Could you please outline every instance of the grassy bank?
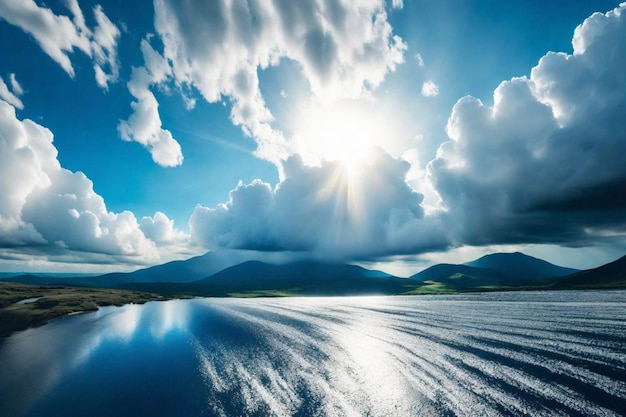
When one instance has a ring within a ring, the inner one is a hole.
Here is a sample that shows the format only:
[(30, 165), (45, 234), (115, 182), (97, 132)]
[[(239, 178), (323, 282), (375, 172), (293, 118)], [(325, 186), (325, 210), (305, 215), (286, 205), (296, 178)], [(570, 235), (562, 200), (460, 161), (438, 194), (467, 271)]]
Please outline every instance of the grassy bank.
[[(42, 325), (52, 320), (74, 314), (97, 310), (99, 306), (122, 305), (132, 303), (142, 304), (149, 301), (169, 299), (167, 297), (151, 293), (135, 291), (55, 286), (39, 286), (8, 283), (0, 283), (0, 337), (5, 337), (16, 331)], [(37, 299), (33, 301), (21, 304), (16, 303), (30, 299)]]

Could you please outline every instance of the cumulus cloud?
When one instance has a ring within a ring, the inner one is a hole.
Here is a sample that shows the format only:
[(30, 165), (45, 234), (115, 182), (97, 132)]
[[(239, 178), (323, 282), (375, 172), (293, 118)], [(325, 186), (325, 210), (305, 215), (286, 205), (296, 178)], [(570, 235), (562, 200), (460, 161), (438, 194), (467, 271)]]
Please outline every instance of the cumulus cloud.
[(285, 177), (274, 189), (268, 184), (258, 180), (246, 185), (241, 184), (230, 193), (229, 201), (214, 208), (197, 206), (190, 219), (192, 239), (208, 248), (218, 247), (260, 250), (314, 251), (332, 257), (349, 257), (353, 258), (411, 252), (446, 247), (447, 237), (438, 218), (425, 216), (421, 203), (424, 197), (408, 186), (404, 179), (409, 168), (408, 163), (394, 158), (381, 151), (375, 151), (368, 160), (348, 167), (338, 162), (325, 161), (319, 166), (306, 166), (298, 155), (290, 157), (283, 165)]
[(431, 80), (427, 80), (429, 81), (424, 82), (422, 86), (421, 93), (424, 97), (433, 97), (438, 95), (439, 93), (439, 89), (437, 85)]
[(472, 97), (463, 98), (455, 104), (446, 129), (452, 141), (441, 146), (437, 157), (429, 166), (430, 176), (448, 210), (448, 221), (461, 242), (476, 244), (530, 242), (553, 242), (573, 245), (626, 235), (623, 221), (626, 216), (626, 166), (623, 159), (626, 154), (626, 79), (623, 75), (626, 68), (626, 3), (605, 14), (595, 13), (577, 28), (573, 38), (574, 54), (547, 53), (532, 70), (530, 78), (516, 78), (502, 83), (494, 92), (494, 102), (491, 107)]
[(72, 18), (64, 15), (56, 15), (51, 9), (38, 6), (34, 0), (24, 0), (20, 1), (6, 1), (0, 2), (0, 18), (19, 28), (34, 38), (45, 53), (62, 67), (73, 78), (75, 74), (69, 55), (76, 49), (81, 51), (94, 60), (94, 67), (97, 84), (106, 89), (109, 83), (117, 80), (119, 69), (116, 52), (117, 42), (120, 32), (104, 13), (99, 5), (95, 6), (93, 10), (97, 25), (94, 32), (86, 26), (84, 17), (77, 0), (68, 0), (64, 3), (72, 14)]
[[(63, 168), (57, 158), (57, 151), (53, 144), (53, 135), (48, 129), (30, 120), (19, 120), (16, 116), (14, 107), (0, 99), (0, 203), (0, 257), (39, 249), (50, 257), (67, 260), (70, 253), (76, 258), (104, 261), (101, 256), (109, 256), (108, 261), (129, 262), (154, 261), (159, 259), (157, 243), (165, 242), (182, 236), (173, 227), (172, 222), (162, 213), (157, 213), (153, 219), (143, 218), (141, 226), (130, 211), (118, 213), (108, 212), (103, 198), (94, 191), (92, 182), (81, 172), (73, 172)], [(86, 256), (75, 255), (82, 251)]]
[(258, 144), (257, 155), (277, 163), (289, 155), (288, 144), (282, 134), (270, 126), (274, 118), (266, 105), (259, 86), (258, 70), (278, 65), (281, 59), (289, 59), (298, 63), (314, 94), (325, 97), (354, 97), (366, 95), (383, 81), (386, 74), (402, 62), (406, 46), (400, 38), (393, 35), (382, 0), (369, 0), (358, 2), (321, 2), (313, 0), (261, 2), (191, 1), (155, 0), (155, 26), (164, 46), (164, 57), (171, 65), (175, 81), (179, 86), (199, 91), (205, 100), (212, 103), (228, 98), (232, 104), (231, 117), (234, 124), (241, 126), (245, 133), (254, 137)]
[(151, 47), (147, 40), (142, 40), (141, 47), (145, 66), (133, 68), (131, 79), (127, 85), (130, 93), (137, 100), (130, 104), (133, 111), (128, 120), (120, 122), (118, 130), (123, 140), (136, 141), (148, 149), (154, 161), (161, 166), (172, 167), (182, 164), (183, 156), (180, 145), (173, 137), (170, 131), (162, 128), (162, 124), (158, 110), (158, 102), (150, 89), (150, 85), (162, 83), (171, 75), (171, 69), (166, 60)]
[(169, 219), (164, 213), (157, 211), (153, 217), (145, 216), (141, 218), (140, 227), (146, 237), (159, 244), (180, 242), (186, 240), (187, 236), (182, 232), (178, 230), (174, 227), (174, 221)]
[(12, 73), (10, 79), (12, 92), (2, 78), (0, 76), (0, 99), (4, 100), (15, 107), (19, 109), (23, 109), (23, 103), (19, 97), (22, 93), (21, 87), (17, 82), (13, 74)]

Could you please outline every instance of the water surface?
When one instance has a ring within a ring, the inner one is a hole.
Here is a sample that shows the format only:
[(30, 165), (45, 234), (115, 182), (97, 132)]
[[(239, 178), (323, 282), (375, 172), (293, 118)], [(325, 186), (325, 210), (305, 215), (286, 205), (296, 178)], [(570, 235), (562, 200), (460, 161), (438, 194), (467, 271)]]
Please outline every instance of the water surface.
[(137, 416), (141, 415), (212, 416), (255, 415), (301, 416), (510, 415), (617, 416), (626, 411), (626, 291), (572, 291), (564, 292), (500, 293), (445, 296), (334, 298), (246, 299), (193, 299), (103, 308), (98, 312), (67, 318), (36, 329), (27, 330), (0, 342), (0, 416)]

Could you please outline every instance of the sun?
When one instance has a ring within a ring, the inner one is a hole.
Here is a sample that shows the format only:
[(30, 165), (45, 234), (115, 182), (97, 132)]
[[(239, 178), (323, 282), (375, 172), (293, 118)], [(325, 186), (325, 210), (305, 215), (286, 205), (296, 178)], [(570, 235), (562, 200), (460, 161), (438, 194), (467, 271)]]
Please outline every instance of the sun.
[(375, 102), (362, 100), (332, 102), (328, 104), (313, 102), (300, 107), (299, 113), (294, 120), (294, 148), (307, 162), (318, 163), (322, 160), (331, 161), (337, 161), (349, 169), (364, 161), (373, 148), (379, 147), (384, 149), (391, 138), (391, 129), (393, 125), (390, 120), (386, 120), (385, 114), (377, 109)]

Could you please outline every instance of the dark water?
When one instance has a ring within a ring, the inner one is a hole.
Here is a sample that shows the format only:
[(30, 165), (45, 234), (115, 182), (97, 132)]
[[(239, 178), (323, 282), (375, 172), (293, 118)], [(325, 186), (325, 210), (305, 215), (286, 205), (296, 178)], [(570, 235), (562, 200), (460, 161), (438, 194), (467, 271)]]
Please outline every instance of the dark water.
[(613, 416), (626, 414), (626, 291), (591, 292), (504, 293), (423, 297), (319, 298), (267, 299), (202, 299), (105, 308), (96, 313), (72, 317), (14, 335), (0, 344), (0, 416), (213, 416), (266, 415), (291, 416), (483, 416), (512, 415)]

